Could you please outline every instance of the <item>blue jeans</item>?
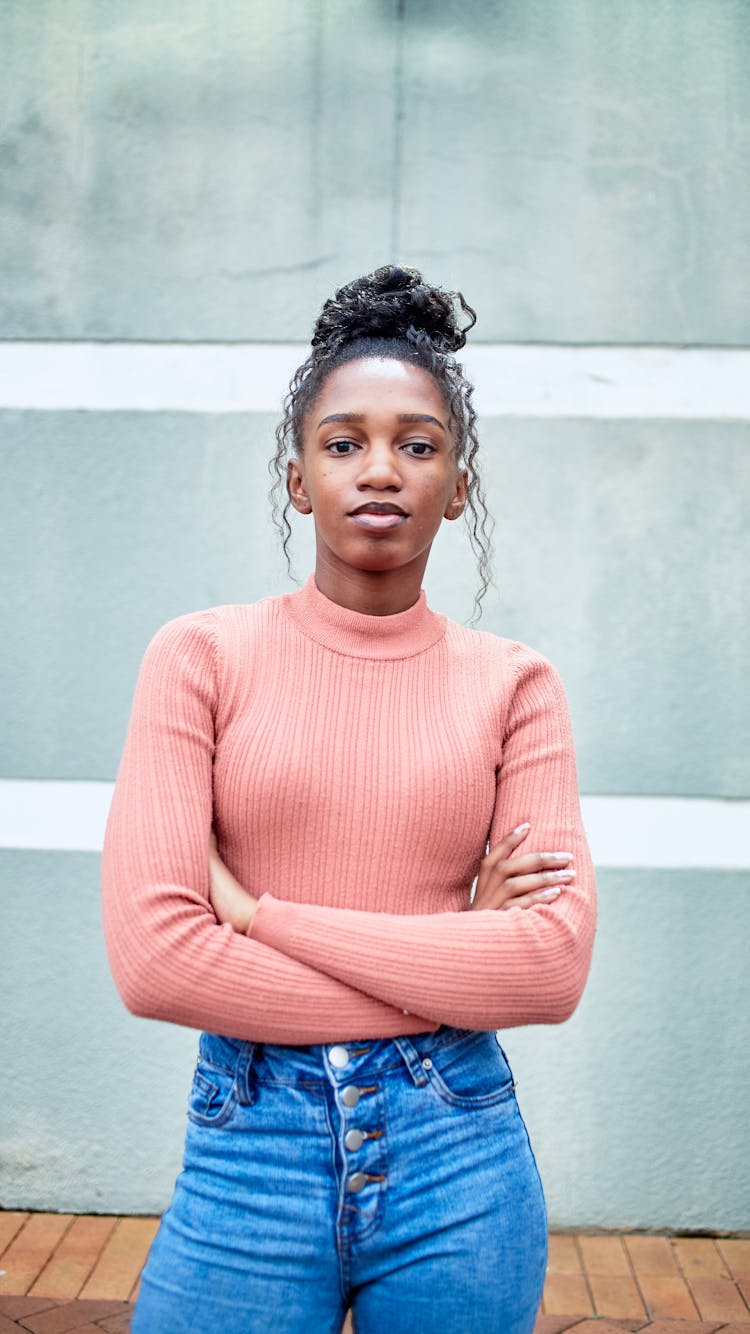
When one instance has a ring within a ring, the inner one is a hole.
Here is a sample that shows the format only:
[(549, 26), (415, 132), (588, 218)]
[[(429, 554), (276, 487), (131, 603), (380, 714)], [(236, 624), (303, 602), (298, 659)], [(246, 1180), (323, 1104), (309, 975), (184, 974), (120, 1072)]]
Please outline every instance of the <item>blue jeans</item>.
[(190, 1097), (184, 1165), (145, 1266), (131, 1334), (336, 1334), (350, 1305), (357, 1334), (396, 1334), (434, 1327), (444, 1334), (531, 1334), (542, 1291), (547, 1252), (547, 1218), (539, 1175), (515, 1097), (512, 1074), (494, 1033), (443, 1027), (436, 1032), (407, 1037), (297, 1047), (246, 1042), (203, 1034)]

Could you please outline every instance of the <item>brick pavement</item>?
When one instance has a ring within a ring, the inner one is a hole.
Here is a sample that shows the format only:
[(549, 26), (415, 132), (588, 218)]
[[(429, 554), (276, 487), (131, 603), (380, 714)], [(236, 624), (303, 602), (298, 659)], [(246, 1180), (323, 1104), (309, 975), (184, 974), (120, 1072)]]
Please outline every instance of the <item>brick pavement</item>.
[[(631, 1234), (555, 1233), (550, 1238), (550, 1254), (542, 1309), (535, 1334), (622, 1334), (622, 1330), (674, 1334), (750, 1334), (750, 1239)], [(0, 1334), (22, 1331), (32, 1334), (97, 1334), (126, 1334), (140, 1274), (158, 1219), (10, 1212), (0, 1212)]]

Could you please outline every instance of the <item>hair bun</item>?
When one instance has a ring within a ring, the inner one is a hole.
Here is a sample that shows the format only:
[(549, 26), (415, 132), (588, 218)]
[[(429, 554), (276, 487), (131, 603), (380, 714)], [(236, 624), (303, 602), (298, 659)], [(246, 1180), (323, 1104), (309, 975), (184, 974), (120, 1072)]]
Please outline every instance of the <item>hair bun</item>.
[[(476, 323), (476, 314), (460, 294), (428, 285), (417, 269), (388, 264), (343, 286), (326, 302), (316, 323), (312, 341), (313, 348), (327, 354), (359, 339), (408, 339), (415, 341), (429, 340), (435, 352), (452, 353), (465, 346), (467, 331)], [(459, 323), (461, 315), (468, 317), (468, 323)]]

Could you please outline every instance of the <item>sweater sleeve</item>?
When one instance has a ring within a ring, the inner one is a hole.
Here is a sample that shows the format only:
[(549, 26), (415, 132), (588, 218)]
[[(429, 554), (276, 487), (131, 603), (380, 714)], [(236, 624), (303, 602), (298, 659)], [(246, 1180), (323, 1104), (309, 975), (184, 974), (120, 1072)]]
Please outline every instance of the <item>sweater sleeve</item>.
[(387, 1002), (459, 1027), (490, 1029), (563, 1021), (571, 1015), (580, 999), (589, 969), (595, 926), (595, 886), (593, 869), (581, 818), (571, 724), (564, 690), (557, 672), (543, 657), (516, 644), (516, 682), (505, 724), (490, 845), (526, 819), (532, 828), (520, 851), (570, 851), (577, 877), (554, 902), (523, 909), (462, 911), (422, 915), (399, 915), (293, 904), (262, 894), (250, 930), (252, 937)]
[(212, 775), (217, 697), (215, 610), (176, 617), (156, 632), (143, 657), (105, 833), (102, 860), (103, 919), (106, 943), (114, 979), (127, 1008), (135, 1014), (244, 1039), (292, 1043), (315, 1043), (363, 1036), (382, 1037), (428, 1030), (433, 1024), (317, 970), (315, 965), (289, 957), (216, 921), (209, 902), (208, 850), (212, 813)]

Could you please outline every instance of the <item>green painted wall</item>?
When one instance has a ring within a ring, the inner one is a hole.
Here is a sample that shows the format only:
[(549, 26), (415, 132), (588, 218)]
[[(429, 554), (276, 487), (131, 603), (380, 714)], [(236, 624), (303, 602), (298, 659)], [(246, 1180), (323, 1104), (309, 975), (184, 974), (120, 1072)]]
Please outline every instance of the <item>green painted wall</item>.
[[(743, 611), (750, 558), (750, 525), (746, 500), (750, 478), (750, 423), (494, 420), (486, 421), (481, 433), (489, 508), (496, 518), (497, 589), (488, 596), (483, 626), (535, 645), (558, 665), (568, 685), (576, 730), (582, 788), (588, 793), (741, 796), (750, 790), (750, 734), (745, 667), (750, 658), (750, 625)], [(275, 418), (265, 415), (8, 412), (0, 415), (0, 434), (13, 487), (0, 496), (0, 521), (14, 558), (4, 569), (3, 601), (15, 630), (0, 660), (0, 688), (10, 705), (0, 776), (111, 779), (116, 768), (140, 658), (153, 631), (172, 615), (217, 603), (255, 600), (288, 585), (266, 498)], [(470, 616), (476, 574), (462, 526), (449, 525), (436, 544), (426, 584), (436, 604), (461, 621)], [(305, 575), (312, 563), (311, 524), (295, 522), (297, 569)]]
[(481, 339), (743, 344), (750, 318), (740, 276), (747, 266), (750, 205), (750, 12), (744, 0), (440, 0), (251, 0), (192, 0), (192, 4), (73, 0), (3, 0), (0, 87), (5, 202), (0, 240), (1, 336), (18, 338), (279, 339), (307, 337), (313, 312), (334, 285), (394, 255), (423, 265), (438, 278), (462, 285), (481, 307)]

